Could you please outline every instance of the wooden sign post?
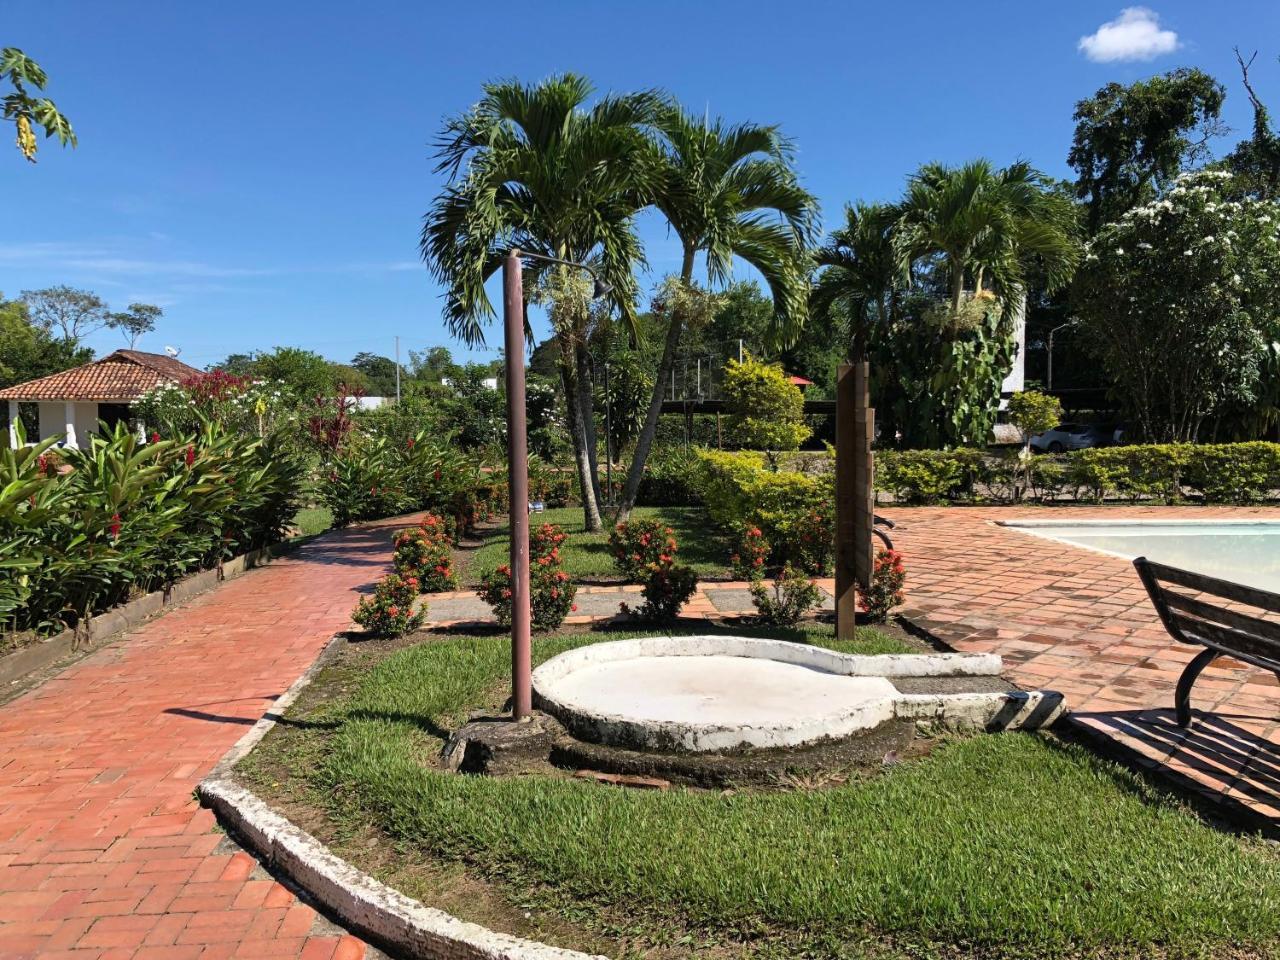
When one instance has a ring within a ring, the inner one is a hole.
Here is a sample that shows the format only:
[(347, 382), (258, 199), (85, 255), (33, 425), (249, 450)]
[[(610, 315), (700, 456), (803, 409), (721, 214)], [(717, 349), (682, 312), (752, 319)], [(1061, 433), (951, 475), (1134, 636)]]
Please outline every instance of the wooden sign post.
[(838, 373), (836, 396), (836, 612), (837, 637), (852, 640), (855, 632), (857, 589), (869, 587), (873, 563), (872, 531), (873, 521), (873, 464), (874, 412), (869, 403), (869, 364), (864, 362), (856, 364), (841, 364)]

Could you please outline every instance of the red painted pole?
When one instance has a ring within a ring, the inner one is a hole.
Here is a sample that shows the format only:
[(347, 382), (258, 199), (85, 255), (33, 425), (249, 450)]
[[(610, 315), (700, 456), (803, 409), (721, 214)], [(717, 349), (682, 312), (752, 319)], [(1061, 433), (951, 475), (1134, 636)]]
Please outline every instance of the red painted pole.
[(522, 289), (522, 264), (518, 250), (511, 250), (504, 264), (504, 303), (505, 359), (507, 384), (510, 556), (512, 600), (512, 686), (513, 720), (525, 720), (531, 715), (531, 625), (529, 547), (529, 513), (526, 401), (524, 358), (524, 309)]

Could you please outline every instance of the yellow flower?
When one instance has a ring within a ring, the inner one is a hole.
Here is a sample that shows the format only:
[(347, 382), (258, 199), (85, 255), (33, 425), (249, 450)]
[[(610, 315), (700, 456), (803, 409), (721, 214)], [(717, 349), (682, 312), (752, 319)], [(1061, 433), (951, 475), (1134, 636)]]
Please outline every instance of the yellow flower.
[(32, 130), (29, 118), (23, 114), (19, 114), (16, 121), (17, 129), (17, 146), (23, 154), (29, 161), (34, 163), (37, 150), (37, 141)]

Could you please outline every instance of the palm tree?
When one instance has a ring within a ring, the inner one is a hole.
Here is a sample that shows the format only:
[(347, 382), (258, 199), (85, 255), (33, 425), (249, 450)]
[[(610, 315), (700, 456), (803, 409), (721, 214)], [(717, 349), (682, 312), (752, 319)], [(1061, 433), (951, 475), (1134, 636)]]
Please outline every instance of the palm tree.
[[(657, 168), (647, 132), (666, 101), (654, 92), (605, 97), (586, 107), (593, 86), (584, 77), (564, 73), (532, 86), (508, 80), (486, 85), (482, 99), (466, 113), (447, 122), (437, 147), (438, 171), (449, 173), (449, 181), (425, 218), (421, 239), (421, 253), (446, 289), (445, 318), (453, 334), (469, 344), (483, 343), (483, 327), (496, 315), (483, 286), (512, 248), (593, 265), (611, 288), (608, 305), (633, 324), (636, 289), (633, 267), (644, 260), (634, 228), (634, 216), (657, 189)], [(588, 340), (593, 319), (589, 299), (567, 269), (532, 261), (528, 275), (549, 303), (581, 489), (586, 529), (600, 530)]]
[(967, 285), (975, 298), (983, 294), (987, 282), (1006, 312), (1010, 311), (1025, 292), (1027, 267), (1038, 260), (1050, 291), (1068, 282), (1080, 258), (1080, 247), (1075, 237), (1077, 216), (1075, 204), (1062, 193), (1054, 191), (1046, 177), (1021, 160), (1000, 171), (985, 160), (976, 160), (954, 169), (936, 163), (923, 166), (911, 179), (894, 236), (903, 272), (909, 272), (921, 258), (938, 255), (947, 274), (949, 306), (953, 315), (959, 312)]
[[(807, 315), (808, 247), (814, 238), (818, 213), (816, 200), (800, 186), (792, 167), (792, 148), (776, 127), (753, 124), (728, 125), (692, 117), (673, 106), (659, 120), (662, 179), (653, 202), (682, 243), (682, 263), (678, 283), (690, 289), (698, 253), (704, 254), (709, 283), (722, 285), (730, 276), (735, 255), (760, 271), (773, 296), (779, 337), (785, 341), (803, 326)], [(686, 320), (680, 310), (672, 310), (645, 422), (638, 436), (617, 518), (625, 518), (633, 507), (656, 430), (662, 402), (662, 386), (669, 378)]]
[(820, 269), (810, 294), (810, 315), (814, 321), (829, 323), (848, 323), (850, 339), (850, 358), (857, 363), (866, 359), (873, 325), (889, 323), (899, 287), (900, 268), (898, 254), (893, 241), (893, 231), (901, 212), (896, 205), (858, 202), (845, 208), (846, 221), (815, 254), (815, 261)]

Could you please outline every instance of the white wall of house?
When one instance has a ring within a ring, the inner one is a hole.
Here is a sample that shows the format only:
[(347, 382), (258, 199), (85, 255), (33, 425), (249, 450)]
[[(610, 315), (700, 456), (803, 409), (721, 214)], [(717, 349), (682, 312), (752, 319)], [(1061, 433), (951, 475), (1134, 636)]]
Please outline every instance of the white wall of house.
[(75, 446), (81, 446), (83, 440), (91, 434), (97, 432), (98, 406), (96, 402), (43, 402), (38, 402), (39, 432), (41, 440), (68, 432), (68, 424), (72, 427), (75, 437)]
[[(1019, 392), (1025, 389), (1026, 316), (1026, 299), (1024, 295), (1015, 309), (1014, 325), (1015, 352), (1011, 371), (1005, 378), (1001, 386), (1002, 393), (1008, 393)], [(1007, 404), (1003, 399), (1000, 405), (1002, 410)]]

